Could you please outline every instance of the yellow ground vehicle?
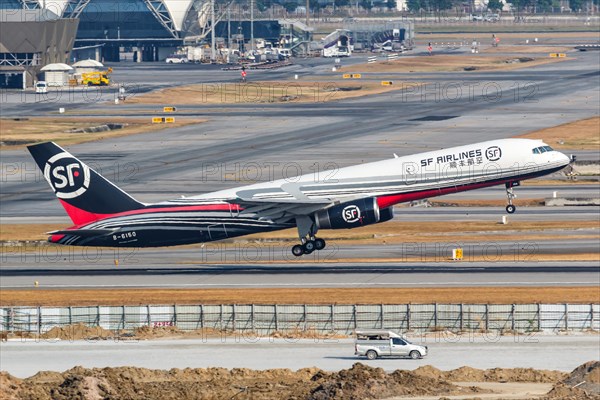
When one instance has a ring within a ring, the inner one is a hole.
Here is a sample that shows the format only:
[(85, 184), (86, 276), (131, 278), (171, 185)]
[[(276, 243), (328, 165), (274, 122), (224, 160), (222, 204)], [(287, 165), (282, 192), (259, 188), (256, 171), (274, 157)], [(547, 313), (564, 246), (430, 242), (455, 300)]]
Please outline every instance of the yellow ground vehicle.
[(84, 73), (81, 76), (81, 81), (83, 85), (92, 86), (106, 86), (110, 84), (110, 78), (109, 76), (112, 71), (110, 67), (107, 71), (99, 71)]

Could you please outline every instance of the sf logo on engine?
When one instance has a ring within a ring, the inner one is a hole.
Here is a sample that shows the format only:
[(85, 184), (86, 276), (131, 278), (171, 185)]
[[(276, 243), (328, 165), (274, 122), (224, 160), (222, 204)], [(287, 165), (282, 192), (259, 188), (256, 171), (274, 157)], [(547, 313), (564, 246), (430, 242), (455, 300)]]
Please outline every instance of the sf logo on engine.
[(355, 205), (349, 205), (342, 210), (342, 217), (345, 222), (350, 223), (354, 223), (358, 221), (361, 217), (361, 212), (359, 207)]
[(90, 172), (89, 167), (80, 163), (80, 162), (68, 154), (63, 152), (51, 157), (47, 162), (44, 169), (44, 176), (56, 193), (57, 197), (64, 199), (70, 199), (78, 197), (88, 189), (90, 182)]
[(502, 152), (500, 148), (496, 146), (493, 146), (488, 148), (485, 152), (486, 158), (490, 161), (496, 161), (500, 159), (502, 155)]

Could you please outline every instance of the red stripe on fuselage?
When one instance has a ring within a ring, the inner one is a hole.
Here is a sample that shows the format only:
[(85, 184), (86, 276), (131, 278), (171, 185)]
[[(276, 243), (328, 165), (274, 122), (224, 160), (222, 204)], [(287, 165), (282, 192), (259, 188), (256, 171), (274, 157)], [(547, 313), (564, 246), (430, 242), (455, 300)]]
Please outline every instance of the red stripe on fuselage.
[(392, 206), (396, 204), (418, 200), (449, 194), (472, 190), (487, 187), (494, 186), (508, 182), (512, 182), (516, 181), (514, 177), (510, 179), (505, 179), (501, 180), (484, 182), (444, 188), (434, 189), (412, 192), (383, 196), (377, 198), (377, 203), (380, 209), (383, 209)]

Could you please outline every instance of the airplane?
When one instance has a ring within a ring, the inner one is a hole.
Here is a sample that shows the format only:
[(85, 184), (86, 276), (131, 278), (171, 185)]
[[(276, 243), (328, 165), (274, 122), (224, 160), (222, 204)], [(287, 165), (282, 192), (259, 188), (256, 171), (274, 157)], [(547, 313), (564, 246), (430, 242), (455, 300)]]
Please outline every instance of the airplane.
[(498, 185), (505, 185), (508, 202), (506, 213), (515, 213), (513, 188), (519, 186), (521, 181), (546, 175), (563, 169), (573, 160), (539, 140), (523, 139), (501, 139), (400, 157), (342, 168), (318, 176), (312, 174), (260, 183), (152, 204), (145, 204), (135, 199), (53, 142), (30, 145), (28, 149), (75, 226), (50, 233), (49, 242), (63, 245), (117, 247), (157, 247), (209, 242), (261, 232), (269, 232), (296, 227), (300, 241), (290, 249), (296, 257), (326, 248), (326, 241), (315, 236), (320, 229), (350, 229), (392, 220), (395, 204)]

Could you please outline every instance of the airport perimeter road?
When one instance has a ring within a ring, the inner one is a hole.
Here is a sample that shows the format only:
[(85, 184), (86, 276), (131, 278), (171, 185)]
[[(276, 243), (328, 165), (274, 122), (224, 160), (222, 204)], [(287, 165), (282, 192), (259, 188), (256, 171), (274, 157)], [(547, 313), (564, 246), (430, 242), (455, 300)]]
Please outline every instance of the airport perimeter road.
[(58, 288), (81, 289), (104, 288), (191, 288), (199, 289), (216, 288), (272, 288), (403, 287), (421, 287), (534, 286), (596, 286), (600, 284), (600, 269), (595, 262), (504, 262), (488, 263), (478, 262), (464, 263), (441, 261), (425, 263), (310, 263), (267, 264), (259, 262), (244, 264), (224, 264), (204, 265), (198, 264), (163, 266), (130, 266), (87, 265), (79, 267), (70, 267), (60, 263), (52, 265), (41, 265), (26, 267), (3, 267), (0, 276), (0, 289), (32, 289), (34, 280), (38, 282), (40, 288)]
[(295, 370), (308, 367), (316, 367), (333, 371), (351, 367), (356, 361), (390, 371), (398, 369), (411, 370), (424, 365), (431, 365), (444, 371), (465, 366), (485, 369), (498, 367), (509, 368), (517, 367), (569, 371), (583, 363), (600, 357), (597, 335), (550, 336), (536, 333), (529, 336), (499, 337), (493, 332), (484, 337), (479, 335), (470, 337), (466, 334), (460, 337), (452, 335), (422, 338), (414, 337), (414, 342), (429, 346), (430, 355), (420, 360), (396, 359), (383, 359), (371, 361), (355, 357), (353, 341), (347, 339), (317, 340), (279, 339), (259, 339), (252, 337), (169, 340), (131, 341), (12, 341), (0, 344), (0, 369), (20, 378), (28, 377), (40, 371), (64, 371), (75, 366), (98, 367), (134, 366), (154, 369), (218, 367), (259, 369), (284, 368)]

